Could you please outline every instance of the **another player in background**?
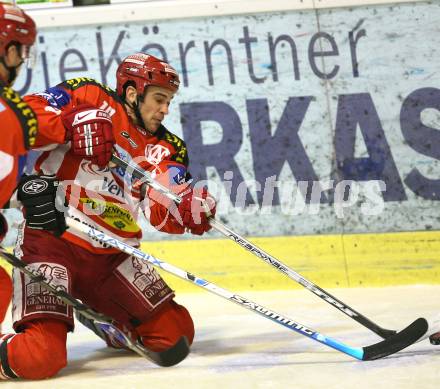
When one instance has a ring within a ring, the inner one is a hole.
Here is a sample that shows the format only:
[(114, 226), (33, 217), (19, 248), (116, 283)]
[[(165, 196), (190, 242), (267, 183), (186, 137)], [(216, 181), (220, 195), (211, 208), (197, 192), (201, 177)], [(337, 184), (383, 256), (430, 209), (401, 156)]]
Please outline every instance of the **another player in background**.
[[(0, 266), (0, 333), (1, 331), (1, 325), (4, 320), (9, 304), (11, 300), (12, 292), (12, 284), (11, 279), (9, 275), (4, 268)], [(8, 230), (8, 225), (6, 220), (4, 216), (0, 212), (0, 242), (3, 240)]]
[[(185, 143), (160, 124), (168, 113), (170, 103), (179, 86), (179, 76), (170, 65), (152, 56), (139, 53), (126, 58), (117, 69), (117, 93), (92, 79), (80, 78), (66, 81), (39, 94), (28, 96), (26, 100), (39, 116), (40, 130), (35, 146), (47, 148), (34, 166), (38, 174), (56, 174), (65, 187), (71, 216), (133, 246), (139, 246), (142, 233), (136, 222), (138, 209), (145, 211), (153, 225), (161, 231), (180, 234), (186, 231), (199, 235), (211, 229), (202, 204), (207, 202), (215, 215), (215, 202), (205, 189), (195, 189), (188, 185), (188, 158)], [(40, 197), (39, 191), (54, 200), (54, 190), (48, 191), (49, 185), (40, 185), (42, 177), (31, 176), (18, 187), (18, 196), (26, 209), (26, 227), (19, 236), (16, 253), (25, 262), (41, 271), (73, 295), (96, 310), (117, 320), (117, 325), (153, 351), (167, 351), (184, 336), (191, 345), (194, 334), (193, 322), (186, 308), (174, 302), (174, 293), (152, 267), (73, 230), (66, 230), (61, 218), (46, 219), (47, 212), (39, 213), (34, 204)], [(17, 334), (5, 334), (0, 349), (0, 361), (5, 378), (39, 379), (53, 376), (66, 365), (66, 335), (73, 327), (72, 309), (47, 296), (46, 292), (17, 271), (14, 275), (15, 282), (13, 320)], [(131, 178), (121, 169), (107, 167), (114, 149), (123, 160), (134, 160), (155, 174), (172, 189), (183, 194), (183, 202), (173, 209), (172, 204)], [(112, 339), (96, 329), (109, 345), (117, 346)], [(36, 189), (31, 194), (26, 188)], [(60, 211), (53, 209), (53, 215)]]
[(6, 205), (16, 187), (25, 164), (27, 151), (34, 145), (38, 128), (37, 120), (34, 113), (22, 100), (18, 93), (11, 88), (22, 66), (29, 58), (36, 35), (35, 23), (26, 13), (16, 6), (0, 3), (0, 122), (2, 126), (0, 140), (0, 209)]
[[(0, 208), (4, 208), (7, 204), (16, 187), (24, 166), (28, 149), (34, 145), (38, 127), (37, 121), (34, 113), (21, 98), (18, 93), (11, 88), (23, 64), (30, 59), (31, 49), (36, 37), (36, 30), (34, 21), (23, 11), (18, 7), (8, 4), (0, 3), (0, 121), (1, 125), (0, 134)], [(5, 270), (0, 265), (0, 328), (10, 302), (12, 291), (11, 279)], [(0, 245), (8, 230), (7, 221), (0, 212)]]

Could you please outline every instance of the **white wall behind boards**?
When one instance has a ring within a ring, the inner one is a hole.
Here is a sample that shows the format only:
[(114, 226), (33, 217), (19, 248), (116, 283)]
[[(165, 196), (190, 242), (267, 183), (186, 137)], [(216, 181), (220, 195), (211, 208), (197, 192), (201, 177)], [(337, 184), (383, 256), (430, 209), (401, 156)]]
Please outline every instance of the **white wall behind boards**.
[[(251, 14), (187, 17), (180, 19), (170, 9), (169, 18), (151, 18), (154, 12), (136, 20), (74, 26), (50, 26), (49, 22), (39, 32), (39, 60), (36, 68), (17, 82), (17, 88), (26, 93), (41, 91), (67, 78), (88, 76), (114, 87), (116, 65), (128, 54), (140, 50), (168, 59), (181, 74), (182, 86), (171, 107), (171, 113), (166, 123), (170, 130), (184, 137), (189, 146), (192, 172), (196, 178), (210, 180), (210, 188), (220, 198), (219, 217), (245, 235), (277, 235), (439, 229), (440, 221), (437, 211), (440, 192), (439, 149), (440, 73), (438, 69), (440, 40), (440, 4), (436, 2), (401, 2), (391, 5), (369, 0), (370, 5), (352, 7), (349, 1), (280, 1), (253, 1), (255, 7), (272, 4), (280, 10), (270, 11), (262, 8)], [(352, 181), (351, 197), (339, 199), (347, 181)], [(236, 2), (218, 2), (219, 8)], [(164, 1), (162, 7), (166, 7), (176, 1)]]

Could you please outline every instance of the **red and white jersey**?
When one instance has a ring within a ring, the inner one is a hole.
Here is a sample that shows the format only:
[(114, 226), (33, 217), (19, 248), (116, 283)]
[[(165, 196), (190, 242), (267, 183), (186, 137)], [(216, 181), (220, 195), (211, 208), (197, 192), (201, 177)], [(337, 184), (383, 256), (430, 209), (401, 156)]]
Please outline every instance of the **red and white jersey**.
[[(121, 168), (101, 168), (85, 159), (74, 155), (70, 151), (70, 142), (65, 143), (66, 132), (60, 116), (62, 111), (69, 110), (81, 104), (88, 103), (109, 113), (112, 119), (114, 135), (116, 140), (115, 149), (120, 158), (128, 162), (133, 160), (141, 165), (143, 169), (151, 171), (172, 171), (170, 186), (179, 184), (189, 176), (186, 170), (188, 163), (186, 145), (182, 140), (162, 126), (152, 135), (144, 129), (133, 124), (126, 111), (123, 103), (113, 90), (89, 78), (76, 78), (62, 83), (41, 93), (30, 95), (24, 98), (38, 116), (40, 130), (37, 137), (35, 147), (44, 151), (36, 162), (35, 169), (37, 173), (54, 174), (63, 182), (69, 203), (69, 214), (73, 217), (125, 242), (130, 245), (137, 246), (143, 234), (136, 221), (140, 204), (139, 190), (133, 189), (131, 177)], [(183, 233), (183, 228), (168, 221), (168, 211), (164, 205), (149, 202), (147, 209), (150, 213), (150, 222), (162, 231), (170, 233)], [(69, 229), (63, 234), (63, 238), (96, 253), (118, 252), (116, 249), (106, 247), (79, 232)]]
[(38, 123), (34, 112), (22, 99), (19, 94), (4, 84), (0, 82), (0, 121), (1, 125), (0, 144), (0, 208), (3, 208), (10, 198), (16, 187), (25, 166), (27, 150), (29, 147), (34, 145), (36, 134), (38, 130)]

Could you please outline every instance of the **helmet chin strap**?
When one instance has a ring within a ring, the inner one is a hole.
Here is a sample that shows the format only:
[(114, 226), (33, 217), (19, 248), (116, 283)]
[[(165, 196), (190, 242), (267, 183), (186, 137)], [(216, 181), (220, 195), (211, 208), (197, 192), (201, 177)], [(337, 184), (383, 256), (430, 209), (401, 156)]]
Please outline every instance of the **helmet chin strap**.
[(12, 85), (16, 78), (18, 74), (17, 68), (18, 69), (23, 63), (23, 61), (21, 61), (18, 65), (14, 66), (8, 66), (5, 61), (3, 56), (1, 57), (0, 58), (0, 63), (5, 67), (8, 72), (8, 75), (7, 82), (9, 86)]
[(127, 102), (127, 103), (129, 106), (133, 111), (134, 112), (139, 126), (146, 130), (147, 132), (151, 134), (151, 132), (146, 126), (142, 118), (139, 108), (140, 102), (141, 104), (141, 99), (139, 95), (138, 94), (136, 102), (131, 103)]

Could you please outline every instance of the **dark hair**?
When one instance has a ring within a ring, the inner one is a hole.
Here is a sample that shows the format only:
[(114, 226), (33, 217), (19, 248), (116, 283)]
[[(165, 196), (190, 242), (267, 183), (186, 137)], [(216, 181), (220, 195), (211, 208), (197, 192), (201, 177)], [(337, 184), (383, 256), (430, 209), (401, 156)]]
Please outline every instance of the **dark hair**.
[[(131, 86), (136, 89), (136, 84), (134, 80), (128, 80), (128, 81), (124, 83), (122, 93), (122, 95), (120, 96), (124, 101), (126, 97), (126, 90), (127, 90), (129, 86)], [(144, 90), (142, 94), (137, 96), (142, 100), (143, 100), (147, 92), (147, 90), (148, 86), (145, 86)]]

